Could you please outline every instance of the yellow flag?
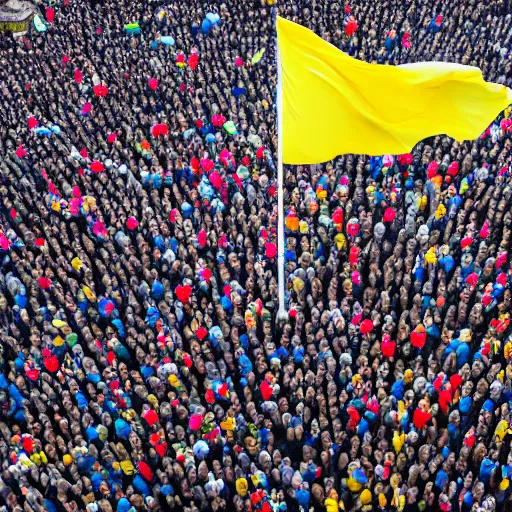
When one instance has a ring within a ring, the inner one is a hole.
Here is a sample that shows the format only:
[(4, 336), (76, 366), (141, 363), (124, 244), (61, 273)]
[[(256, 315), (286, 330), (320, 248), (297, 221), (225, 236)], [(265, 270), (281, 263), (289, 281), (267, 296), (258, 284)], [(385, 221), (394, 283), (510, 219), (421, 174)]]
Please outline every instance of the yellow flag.
[(433, 62), (393, 66), (370, 64), (352, 58), (302, 26), (278, 17), (277, 30), (282, 72), (282, 84), (283, 162), (289, 164), (313, 164), (327, 161), (346, 153), (376, 155), (408, 153), (420, 140), (433, 135), (446, 134), (460, 141), (477, 139), (502, 110), (512, 104), (512, 91), (504, 86), (485, 82), (478, 68), (449, 63)]

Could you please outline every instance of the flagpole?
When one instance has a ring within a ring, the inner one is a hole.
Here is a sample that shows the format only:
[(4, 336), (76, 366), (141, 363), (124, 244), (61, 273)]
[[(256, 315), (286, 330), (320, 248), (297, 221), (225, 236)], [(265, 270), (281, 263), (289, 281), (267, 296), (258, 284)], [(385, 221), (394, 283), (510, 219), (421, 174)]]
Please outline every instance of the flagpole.
[(283, 149), (282, 144), (283, 138), (282, 105), (283, 101), (282, 88), (282, 72), (279, 45), (277, 42), (277, 74), (278, 78), (277, 87), (277, 117), (278, 151), (278, 173), (277, 177), (278, 183), (278, 291), (279, 307), (277, 315), (278, 322), (286, 320), (288, 317), (285, 304), (285, 246), (284, 223), (284, 208), (283, 185), (284, 180), (283, 163)]

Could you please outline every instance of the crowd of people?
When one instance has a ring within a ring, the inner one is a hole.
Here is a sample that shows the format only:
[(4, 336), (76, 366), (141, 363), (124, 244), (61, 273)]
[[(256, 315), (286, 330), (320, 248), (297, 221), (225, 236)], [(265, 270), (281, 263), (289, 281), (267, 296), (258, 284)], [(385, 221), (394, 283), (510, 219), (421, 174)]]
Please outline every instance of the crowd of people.
[(512, 291), (512, 117), (506, 109), (476, 141), (457, 142), (442, 135), (421, 142), (408, 154), (372, 158), (348, 155), (322, 165), (285, 167), (287, 321), (277, 324), (277, 230), (275, 13), (308, 27), (340, 49), (364, 61), (391, 65), (432, 60), (480, 66), (487, 81), (512, 85), (512, 9), (506, 0), (352, 0), (347, 4), (333, 0), (127, 1), (64, 1), (38, 4), (47, 29), (16, 38), (0, 33), (0, 511), (101, 512), (180, 511), (192, 512), (509, 511), (512, 507), (512, 340), (510, 322)]

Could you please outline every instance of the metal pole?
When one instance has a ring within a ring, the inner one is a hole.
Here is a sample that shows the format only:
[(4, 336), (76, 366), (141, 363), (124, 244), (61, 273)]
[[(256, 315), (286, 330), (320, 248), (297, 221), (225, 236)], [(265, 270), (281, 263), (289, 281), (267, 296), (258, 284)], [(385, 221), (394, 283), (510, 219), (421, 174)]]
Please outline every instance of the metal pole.
[(283, 128), (282, 105), (283, 101), (282, 88), (282, 72), (279, 47), (277, 42), (277, 73), (278, 77), (277, 90), (277, 125), (278, 131), (278, 191), (278, 289), (279, 307), (277, 317), (277, 321), (284, 321), (288, 317), (285, 304), (285, 246), (284, 223), (284, 208), (283, 185), (284, 180), (283, 163), (283, 149), (282, 145), (283, 137)]

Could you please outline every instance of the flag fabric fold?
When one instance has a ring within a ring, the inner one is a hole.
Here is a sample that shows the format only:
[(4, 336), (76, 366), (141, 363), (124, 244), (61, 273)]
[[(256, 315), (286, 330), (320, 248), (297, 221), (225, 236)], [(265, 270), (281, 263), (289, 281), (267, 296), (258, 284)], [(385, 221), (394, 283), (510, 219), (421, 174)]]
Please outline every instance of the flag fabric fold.
[(283, 162), (287, 164), (313, 164), (327, 161), (345, 153), (377, 155), (407, 153), (421, 140), (430, 136), (445, 134), (459, 141), (476, 139), (512, 101), (512, 91), (503, 85), (485, 82), (479, 68), (452, 63), (432, 62), (394, 66), (371, 64), (354, 59), (302, 26), (278, 17), (277, 29), (282, 75)]

